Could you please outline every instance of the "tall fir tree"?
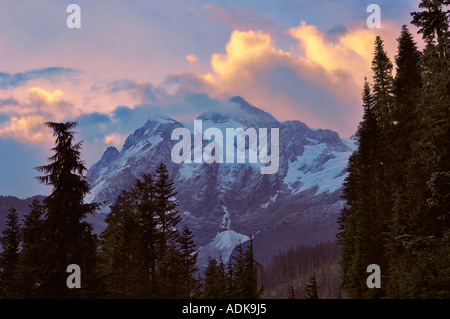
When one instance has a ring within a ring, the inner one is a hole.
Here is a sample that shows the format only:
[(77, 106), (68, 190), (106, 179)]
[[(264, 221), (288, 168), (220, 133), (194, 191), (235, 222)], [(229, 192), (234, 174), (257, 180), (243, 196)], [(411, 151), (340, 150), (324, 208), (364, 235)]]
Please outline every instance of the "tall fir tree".
[[(385, 238), (388, 237), (390, 224), (392, 216), (392, 209), (393, 201), (392, 190), (394, 186), (391, 174), (393, 164), (393, 160), (391, 154), (391, 147), (393, 142), (395, 101), (394, 96), (394, 79), (392, 75), (393, 65), (384, 47), (384, 42), (380, 36), (376, 36), (374, 56), (372, 63), (373, 79), (373, 108), (376, 118), (378, 128), (377, 137), (377, 144), (374, 150), (374, 157), (370, 160), (373, 167), (373, 174), (367, 177), (374, 179), (374, 186), (369, 190), (375, 193), (374, 200), (371, 204), (374, 209), (372, 209), (371, 225), (366, 227), (365, 231), (370, 230), (370, 239), (366, 236), (371, 242), (372, 246), (367, 254), (370, 256), (364, 267), (372, 263), (378, 264), (383, 270), (382, 275), (382, 280), (385, 284), (389, 276), (388, 261), (388, 252)], [(379, 298), (385, 295), (385, 285), (383, 284), (381, 289), (375, 289), (366, 290), (365, 298)]]
[(42, 219), (45, 213), (45, 210), (42, 204), (39, 200), (35, 199), (29, 207), (29, 212), (25, 216), (22, 233), (22, 249), (20, 255), (20, 264), (19, 268), (20, 276), (20, 283), (21, 297), (28, 299), (36, 297), (36, 292), (41, 283), (40, 271), (41, 267), (40, 262), (40, 257), (43, 253), (41, 244), (42, 240)]
[(376, 116), (379, 121), (378, 125), (383, 128), (389, 125), (392, 119), (393, 97), (393, 80), (392, 73), (393, 65), (385, 50), (383, 41), (380, 36), (377, 36), (375, 40), (375, 45), (374, 56), (372, 61), (373, 81), (373, 91), (374, 111)]
[(449, 59), (449, 47), (448, 45), (450, 41), (449, 26), (449, 22), (450, 12), (449, 8), (450, 2), (449, 0), (422, 0), (418, 7), (424, 10), (417, 12), (412, 12), (411, 15), (413, 19), (411, 23), (419, 27), (418, 33), (422, 35), (427, 44), (432, 46), (437, 47), (438, 59)]
[(244, 285), (242, 298), (249, 299), (259, 299), (263, 292), (263, 289), (258, 289), (258, 280), (257, 278), (259, 265), (254, 258), (253, 245), (253, 236), (251, 235), (248, 237), (250, 238), (249, 245), (247, 249), (244, 253), (244, 268), (243, 281)]
[[(46, 213), (43, 223), (43, 251), (41, 263), (42, 267), (42, 281), (39, 289), (41, 298), (76, 298), (92, 296), (97, 246), (97, 238), (92, 233), (93, 228), (85, 219), (88, 214), (92, 214), (99, 206), (95, 203), (84, 203), (84, 197), (89, 191), (89, 186), (83, 174), (86, 170), (80, 154), (82, 142), (74, 143), (74, 133), (73, 129), (77, 126), (76, 122), (59, 123), (47, 122), (46, 126), (53, 130), (53, 134), (56, 138), (53, 156), (49, 158), (49, 164), (35, 168), (46, 175), (37, 177), (40, 182), (53, 188), (51, 194), (43, 200)], [(69, 289), (66, 284), (67, 274), (67, 267), (72, 264), (76, 264), (80, 267), (82, 276), (82, 289)]]
[(156, 171), (155, 192), (156, 214), (159, 231), (159, 237), (158, 254), (160, 258), (158, 263), (160, 280), (164, 283), (161, 287), (160, 296), (164, 298), (170, 298), (174, 297), (178, 280), (178, 272), (176, 268), (176, 253), (178, 250), (176, 247), (179, 239), (180, 233), (176, 227), (181, 219), (176, 209), (178, 203), (175, 197), (176, 195), (174, 183), (170, 178), (166, 166), (161, 162)]
[(195, 298), (200, 296), (201, 283), (198, 277), (197, 257), (199, 253), (194, 242), (194, 237), (188, 226), (184, 225), (181, 232), (179, 240), (179, 248), (181, 261), (180, 264), (184, 266), (180, 270), (180, 282), (184, 284), (180, 287), (180, 292), (179, 294), (180, 298), (187, 299)]
[(136, 213), (138, 217), (139, 224), (137, 229), (139, 234), (140, 241), (138, 254), (141, 265), (140, 276), (142, 277), (143, 285), (140, 290), (144, 298), (157, 298), (160, 294), (162, 279), (158, 270), (160, 257), (159, 256), (159, 249), (161, 241), (161, 232), (158, 225), (158, 214), (156, 200), (155, 182), (151, 174), (143, 174), (141, 178), (136, 180), (135, 186), (131, 192)]
[(0, 298), (11, 298), (15, 299), (20, 297), (19, 274), (18, 270), (19, 262), (19, 250), (21, 242), (21, 230), (16, 209), (11, 207), (6, 217), (6, 226), (2, 233), (0, 240), (3, 250), (0, 254)]
[(365, 281), (365, 270), (367, 266), (375, 261), (379, 262), (380, 258), (383, 254), (383, 244), (379, 213), (376, 205), (377, 199), (376, 190), (380, 183), (376, 178), (379, 168), (378, 159), (378, 152), (380, 140), (379, 133), (380, 129), (377, 120), (374, 101), (368, 81), (366, 78), (362, 96), (364, 113), (363, 119), (359, 125), (356, 135), (358, 149), (349, 157), (348, 171), (343, 190), (343, 198), (346, 202), (338, 221), (340, 231), (337, 236), (338, 242), (342, 247), (342, 255), (340, 263), (342, 288), (351, 298), (369, 298), (370, 291), (360, 283)]
[(388, 296), (396, 298), (406, 297), (409, 286), (407, 277), (410, 261), (399, 239), (406, 234), (410, 234), (414, 227), (411, 222), (411, 213), (415, 208), (405, 202), (408, 191), (407, 177), (411, 169), (406, 165), (413, 155), (413, 145), (420, 136), (420, 112), (418, 102), (420, 98), (422, 86), (422, 56), (408, 28), (404, 24), (398, 39), (398, 50), (395, 58), (396, 66), (396, 75), (394, 81), (394, 87), (395, 105), (393, 111), (393, 123), (390, 146), (390, 152), (391, 164), (389, 168), (389, 178), (392, 182), (392, 195), (393, 199), (392, 218), (388, 242), (390, 258), (389, 263), (389, 283), (387, 284)]
[(231, 298), (230, 294), (227, 289), (229, 287), (228, 282), (229, 278), (225, 269), (225, 266), (221, 257), (220, 256), (219, 260), (212, 258), (208, 258), (208, 264), (205, 270), (203, 278), (203, 292), (202, 297), (206, 299), (226, 299)]
[(138, 216), (134, 210), (133, 201), (130, 192), (122, 191), (111, 208), (111, 210), (105, 220), (107, 226), (101, 235), (101, 251), (100, 255), (102, 279), (101, 281), (103, 286), (102, 297), (107, 298), (143, 298), (144, 285), (146, 278), (140, 265), (139, 249), (142, 238), (140, 237)]
[(404, 285), (402, 290), (392, 290), (401, 297), (414, 298), (448, 298), (450, 294), (450, 242), (450, 208), (448, 199), (450, 192), (450, 126), (450, 78), (447, 73), (450, 69), (449, 52), (450, 48), (449, 33), (449, 19), (448, 0), (423, 0), (419, 6), (422, 11), (412, 13), (413, 18), (412, 23), (417, 26), (427, 45), (423, 54), (423, 86), (418, 100), (415, 135), (415, 141), (411, 144), (412, 156), (407, 163), (406, 190), (402, 199), (397, 202), (397, 206), (405, 207), (409, 214), (405, 231), (397, 237), (398, 246), (402, 247), (401, 255), (405, 271), (402, 280), (396, 280)]

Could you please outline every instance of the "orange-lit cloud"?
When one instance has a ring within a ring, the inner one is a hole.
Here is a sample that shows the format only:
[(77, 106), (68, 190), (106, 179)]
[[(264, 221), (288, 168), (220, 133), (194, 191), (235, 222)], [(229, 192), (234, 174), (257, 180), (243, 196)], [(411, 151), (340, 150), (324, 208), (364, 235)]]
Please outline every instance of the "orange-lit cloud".
[(386, 44), (385, 48), (393, 59), (397, 34), (394, 26), (385, 20), (382, 30), (368, 29), (365, 25), (355, 26), (342, 33), (332, 41), (315, 26), (302, 21), (298, 26), (287, 30), (287, 34), (297, 41), (297, 47), (286, 50), (279, 49), (273, 36), (268, 32), (258, 30), (242, 31), (234, 30), (225, 48), (225, 53), (213, 53), (211, 59), (211, 71), (202, 77), (213, 96), (242, 95), (251, 103), (262, 108), (271, 113), (281, 120), (298, 119), (313, 127), (330, 128), (339, 132), (345, 137), (354, 133), (362, 114), (360, 103), (361, 91), (364, 77), (371, 79), (371, 63), (373, 55), (375, 36), (380, 33)]
[(31, 102), (40, 103), (43, 101), (46, 103), (58, 103), (62, 101), (62, 96), (64, 95), (63, 91), (58, 89), (53, 92), (49, 92), (39, 87), (34, 87), (28, 90), (30, 94)]
[(226, 54), (218, 53), (213, 54), (211, 60), (211, 66), (214, 73), (209, 73), (205, 76), (205, 80), (212, 82), (219, 80), (224, 84), (229, 85), (233, 82), (238, 81), (238, 85), (254, 78), (254, 77), (261, 65), (269, 64), (271, 60), (281, 57), (290, 58), (290, 54), (280, 50), (276, 50), (272, 42), (270, 34), (259, 31), (239, 31), (235, 30), (231, 35), (230, 40), (226, 46)]
[(387, 21), (383, 22), (383, 28), (377, 29), (369, 29), (364, 25), (356, 26), (348, 30), (337, 37), (337, 41), (333, 42), (326, 39), (325, 34), (321, 33), (315, 25), (307, 25), (303, 20), (298, 27), (289, 29), (289, 34), (298, 40), (300, 48), (304, 51), (304, 58), (308, 61), (316, 63), (328, 71), (333, 71), (341, 69), (345, 70), (353, 75), (357, 79), (361, 78), (361, 75), (367, 72), (373, 57), (375, 36), (380, 34), (385, 43), (385, 48), (392, 57), (395, 51), (395, 36), (397, 36), (398, 31), (396, 27)]
[(78, 115), (82, 112), (73, 106), (74, 105), (64, 99), (64, 92), (59, 89), (53, 91), (49, 91), (39, 87), (33, 87), (28, 89), (18, 91), (17, 93), (22, 93), (24, 96), (18, 100), (18, 104), (7, 105), (0, 108), (0, 113), (9, 116), (9, 120), (3, 123), (0, 128), (0, 136), (14, 138), (23, 142), (27, 142), (33, 144), (37, 142), (41, 142), (47, 140), (51, 137), (44, 125), (45, 122), (52, 121), (65, 121)]
[(28, 115), (21, 117), (13, 117), (6, 123), (0, 125), (0, 137), (13, 138), (23, 142), (30, 142), (32, 143), (45, 141), (51, 137), (50, 132), (45, 128), (44, 123), (46, 121), (42, 116), (38, 115)]
[(120, 148), (123, 144), (126, 138), (127, 137), (117, 133), (112, 133), (114, 134), (106, 135), (103, 139), (103, 143), (107, 145), (112, 145)]

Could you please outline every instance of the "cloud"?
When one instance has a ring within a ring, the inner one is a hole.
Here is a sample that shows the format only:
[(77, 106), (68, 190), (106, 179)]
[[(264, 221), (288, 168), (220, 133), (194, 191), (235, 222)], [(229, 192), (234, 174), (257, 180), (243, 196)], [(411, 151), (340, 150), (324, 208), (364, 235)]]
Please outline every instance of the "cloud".
[(42, 116), (38, 115), (28, 115), (21, 117), (12, 117), (8, 122), (0, 124), (0, 137), (7, 138), (11, 138), (27, 143), (31, 143), (43, 141), (52, 137), (48, 130), (43, 126), (46, 121)]
[(114, 134), (106, 135), (103, 139), (103, 143), (107, 145), (112, 145), (118, 147), (118, 146), (122, 146), (127, 136), (126, 135), (122, 135), (117, 133), (112, 133)]
[(5, 101), (9, 103), (0, 103), (0, 114), (5, 119), (0, 125), (0, 137), (13, 138), (25, 143), (29, 143), (34, 144), (38, 142), (43, 142), (47, 144), (50, 141), (51, 137), (44, 125), (45, 122), (52, 121), (64, 121), (70, 118), (80, 115), (81, 111), (72, 104), (64, 99), (64, 92), (58, 89), (53, 91), (48, 91), (40, 87), (33, 87), (25, 90), (25, 95), (22, 99), (10, 98)]
[(187, 59), (189, 63), (194, 63), (198, 61), (198, 57), (193, 54), (190, 54), (186, 56), (186, 60)]
[(193, 54), (188, 54), (190, 55), (186, 55), (186, 58), (189, 63), (189, 68), (190, 72), (196, 73), (197, 72), (197, 68), (198, 58), (197, 56)]
[(9, 98), (5, 98), (7, 99), (0, 98), (0, 107), (3, 106), (13, 105), (17, 105), (20, 103), (17, 100), (11, 97)]
[(81, 115), (72, 119), (80, 124), (78, 128), (80, 134), (88, 143), (92, 143), (108, 145), (114, 145), (120, 149), (126, 137), (136, 129), (144, 124), (150, 118), (156, 115), (165, 115), (180, 121), (193, 121), (200, 114), (206, 111), (216, 111), (225, 109), (230, 107), (230, 102), (213, 98), (205, 93), (190, 92), (183, 90), (177, 90), (174, 94), (165, 93), (168, 97), (163, 104), (155, 104), (149, 103), (136, 105), (133, 107), (122, 105), (109, 112), (102, 113), (96, 112)]
[(339, 25), (327, 33), (319, 30), (317, 26), (301, 21), (298, 26), (286, 29), (286, 33), (296, 44), (288, 49), (281, 49), (272, 33), (260, 30), (233, 31), (223, 53), (213, 53), (210, 60), (211, 71), (196, 78), (185, 76), (171, 77), (178, 81), (187, 89), (201, 88), (215, 98), (222, 98), (233, 95), (241, 95), (251, 103), (272, 114), (280, 120), (298, 119), (313, 127), (330, 128), (338, 132), (343, 136), (351, 136), (355, 131), (362, 115), (360, 96), (364, 77), (372, 78), (371, 63), (373, 56), (375, 36), (380, 34), (385, 41), (387, 51), (392, 59), (396, 51), (396, 39), (400, 29), (389, 21), (384, 21), (382, 29), (368, 29), (365, 22), (346, 27)]
[[(213, 97), (222, 97), (234, 94), (243, 96), (251, 103), (271, 113), (280, 120), (299, 119), (311, 126), (318, 127), (332, 128), (346, 135), (352, 134), (356, 128), (357, 122), (348, 114), (352, 112), (349, 96), (360, 96), (359, 86), (352, 75), (368, 69), (368, 61), (353, 51), (327, 41), (324, 36), (313, 27), (303, 23), (296, 29), (290, 29), (289, 34), (298, 40), (299, 46), (303, 45), (299, 50), (289, 51), (278, 49), (274, 40), (269, 33), (261, 31), (233, 31), (227, 44), (225, 53), (216, 53), (212, 55), (211, 64), (212, 71), (202, 76)], [(359, 63), (346, 64), (352, 58)]]
[(39, 87), (34, 87), (27, 90), (28, 98), (22, 105), (22, 109), (27, 111), (27, 113), (36, 113), (44, 116), (50, 120), (55, 121), (61, 121), (80, 114), (81, 110), (77, 108), (70, 102), (64, 99), (64, 92), (58, 88), (52, 92)]
[(111, 82), (107, 85), (107, 89), (108, 89), (110, 93), (121, 92), (119, 91), (130, 90), (134, 89), (137, 87), (137, 83), (128, 79), (124, 79), (120, 80), (116, 80)]
[(28, 82), (32, 80), (45, 79), (53, 81), (63, 77), (71, 76), (78, 73), (78, 71), (74, 69), (69, 68), (55, 67), (48, 67), (48, 68), (32, 70), (25, 72), (21, 73), (9, 74), (11, 73), (0, 72), (0, 89), (6, 89), (12, 87), (16, 87), (24, 85)]
[(96, 125), (110, 123), (111, 119), (109, 115), (97, 112), (87, 114), (83, 114), (78, 117), (77, 116), (77, 120), (80, 125)]

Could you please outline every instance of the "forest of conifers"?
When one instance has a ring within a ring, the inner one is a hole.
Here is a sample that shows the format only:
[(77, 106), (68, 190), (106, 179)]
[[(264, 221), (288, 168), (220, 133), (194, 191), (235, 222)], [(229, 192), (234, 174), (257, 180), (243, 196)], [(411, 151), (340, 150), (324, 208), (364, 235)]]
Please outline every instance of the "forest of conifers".
[[(342, 257), (340, 261), (342, 290), (351, 298), (450, 298), (450, 72), (449, 1), (423, 1), (419, 4), (422, 11), (412, 13), (412, 24), (418, 27), (426, 46), (421, 53), (406, 25), (402, 27), (398, 40), (398, 48), (395, 58), (395, 76), (393, 76), (393, 64), (384, 48), (383, 40), (377, 36), (372, 64), (373, 77), (370, 85), (366, 79), (362, 96), (364, 115), (357, 132), (358, 150), (350, 157), (343, 195), (346, 203), (339, 220), (340, 230), (338, 241), (342, 248)], [(381, 288), (371, 290), (365, 283), (367, 276), (366, 269), (369, 264), (377, 264), (381, 270)]]

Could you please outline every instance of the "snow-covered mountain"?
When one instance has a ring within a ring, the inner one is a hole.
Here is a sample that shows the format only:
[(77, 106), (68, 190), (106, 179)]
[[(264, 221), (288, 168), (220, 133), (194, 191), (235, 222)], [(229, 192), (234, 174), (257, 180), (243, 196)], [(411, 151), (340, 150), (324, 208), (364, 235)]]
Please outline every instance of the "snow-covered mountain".
[[(182, 222), (189, 225), (200, 248), (199, 263), (205, 264), (207, 256), (222, 257), (226, 262), (237, 243), (248, 241), (249, 235), (254, 235), (254, 246), (256, 259), (262, 263), (278, 252), (302, 243), (309, 244), (326, 240), (333, 240), (337, 231), (337, 218), (342, 205), (341, 188), (345, 177), (348, 158), (356, 147), (353, 139), (342, 139), (332, 130), (312, 129), (298, 121), (279, 122), (271, 115), (249, 104), (239, 96), (231, 99), (237, 105), (233, 111), (207, 112), (197, 116), (202, 121), (203, 130), (212, 127), (222, 129), (224, 138), (226, 128), (268, 128), (279, 128), (279, 170), (274, 174), (260, 174), (261, 163), (174, 163), (171, 158), (171, 150), (178, 141), (171, 140), (172, 131), (177, 128), (186, 128), (193, 133), (193, 123), (182, 123), (165, 116), (156, 116), (149, 119), (144, 126), (138, 129), (127, 138), (120, 152), (114, 147), (108, 147), (100, 160), (90, 168), (87, 176), (92, 191), (86, 200), (104, 203), (105, 213), (122, 189), (128, 189), (133, 185), (135, 178), (146, 172), (154, 172), (160, 162), (165, 163), (175, 183)], [(210, 143), (204, 140), (203, 145)]]

